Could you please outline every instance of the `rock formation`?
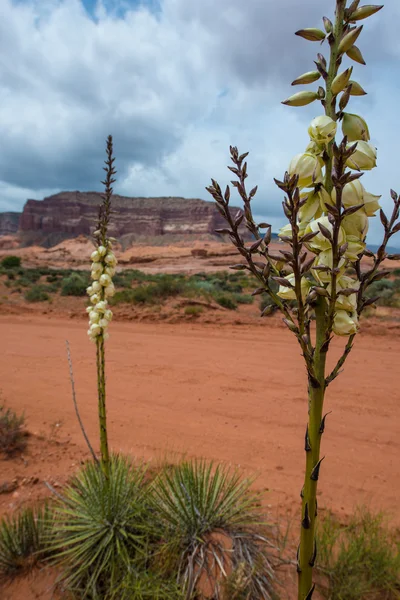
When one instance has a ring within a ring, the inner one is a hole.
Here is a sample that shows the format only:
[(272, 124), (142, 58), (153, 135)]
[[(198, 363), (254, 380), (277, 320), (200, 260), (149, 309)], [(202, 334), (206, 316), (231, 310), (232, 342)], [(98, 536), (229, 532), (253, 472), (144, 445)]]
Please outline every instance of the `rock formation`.
[[(197, 199), (188, 199), (173, 197), (145, 198), (114, 195), (112, 200), (114, 209), (109, 233), (120, 240), (125, 246), (137, 239), (166, 237), (170, 240), (183, 236), (197, 238), (207, 235), (215, 235), (215, 229), (225, 227), (225, 222), (215, 207), (215, 203)], [(63, 192), (47, 197), (40, 201), (31, 199), (26, 202), (20, 219), (19, 234), (24, 245), (33, 243), (47, 246), (51, 246), (67, 238), (90, 234), (95, 226), (101, 197), (99, 192)], [(235, 215), (239, 208), (231, 208)]]
[(7, 235), (11, 235), (16, 233), (18, 229), (18, 226), (21, 213), (17, 212), (4, 212), (0, 214), (0, 236)]

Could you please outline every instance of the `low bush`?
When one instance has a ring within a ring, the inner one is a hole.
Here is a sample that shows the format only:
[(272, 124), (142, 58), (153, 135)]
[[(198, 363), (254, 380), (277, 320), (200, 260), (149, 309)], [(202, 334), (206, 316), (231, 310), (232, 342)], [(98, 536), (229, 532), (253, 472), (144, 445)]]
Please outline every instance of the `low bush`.
[(328, 514), (319, 524), (317, 534), (318, 562), (318, 571), (325, 577), (321, 589), (324, 597), (330, 600), (357, 600), (370, 598), (375, 599), (396, 600), (400, 599), (400, 541), (389, 529), (382, 513), (375, 515), (363, 507), (353, 515), (348, 525), (341, 525), (332, 514)]
[(15, 268), (19, 268), (21, 264), (21, 258), (17, 256), (10, 255), (5, 257), (1, 260), (1, 266), (5, 268), (6, 269)]
[(18, 416), (13, 410), (0, 406), (0, 452), (4, 454), (8, 458), (25, 449), (26, 445), (26, 436), (23, 428), (25, 419), (23, 415)]
[(221, 306), (224, 308), (231, 310), (236, 310), (238, 305), (236, 300), (235, 299), (232, 295), (224, 294), (216, 294), (214, 297), (216, 302)]
[(155, 518), (160, 520), (159, 526), (163, 534), (157, 558), (167, 573), (178, 574), (178, 578), (185, 592), (185, 598), (202, 597), (201, 590), (208, 590), (208, 597), (218, 600), (223, 597), (227, 573), (241, 566), (246, 576), (246, 597), (255, 600), (266, 600), (273, 597), (273, 573), (269, 559), (270, 544), (266, 536), (262, 518), (259, 513), (259, 497), (250, 492), (251, 481), (241, 479), (239, 473), (219, 465), (215, 469), (212, 462), (193, 460), (163, 470), (154, 480), (151, 490), (151, 497)]
[(43, 302), (49, 300), (48, 289), (42, 285), (34, 285), (29, 289), (25, 292), (24, 297), (28, 302)]
[(193, 317), (198, 317), (203, 311), (203, 307), (198, 305), (189, 305), (185, 307), (184, 312), (185, 315)]
[(52, 517), (48, 502), (34, 509), (32, 508), (25, 508), (19, 513), (11, 516), (7, 516), (2, 519), (0, 523), (0, 574), (4, 577), (10, 577), (30, 570), (39, 562), (49, 556), (48, 545), (52, 530)]
[(61, 284), (61, 296), (86, 296), (86, 290), (89, 285), (89, 281), (88, 277), (83, 276), (77, 273), (73, 273), (64, 279)]

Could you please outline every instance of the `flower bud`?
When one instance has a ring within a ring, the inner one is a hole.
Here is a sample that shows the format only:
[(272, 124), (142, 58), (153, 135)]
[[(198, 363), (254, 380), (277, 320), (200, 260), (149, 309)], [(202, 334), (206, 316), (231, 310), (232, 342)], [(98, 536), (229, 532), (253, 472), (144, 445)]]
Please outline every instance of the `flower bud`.
[(111, 284), (104, 288), (104, 291), (105, 297), (110, 297), (114, 296), (115, 292), (115, 288), (112, 282)]
[(102, 274), (99, 280), (99, 284), (100, 282), (101, 286), (106, 287), (110, 285), (111, 284), (111, 280), (110, 276), (106, 274)]
[(323, 144), (327, 144), (335, 137), (337, 126), (336, 122), (328, 116), (322, 115), (317, 117), (312, 120), (308, 129), (309, 136), (312, 141), (319, 145)]
[(100, 255), (97, 250), (96, 250), (92, 252), (91, 256), (91, 260), (94, 262), (98, 262), (100, 259)]
[(360, 84), (356, 81), (350, 80), (349, 85), (351, 84), (351, 88), (350, 93), (351, 96), (362, 96), (367, 94)]
[(281, 103), (288, 106), (293, 106), (298, 107), (307, 105), (319, 98), (318, 94), (315, 92), (307, 91), (303, 91), (295, 94), (290, 97)]
[(97, 250), (97, 251), (100, 256), (101, 257), (105, 256), (107, 252), (107, 248), (105, 246), (101, 245), (100, 245)]
[(339, 53), (344, 53), (348, 51), (354, 44), (356, 41), (362, 30), (363, 26), (359, 26), (358, 28), (354, 29), (345, 35), (342, 39), (339, 45), (338, 49)]
[(349, 58), (358, 63), (364, 65), (366, 64), (364, 59), (360, 50), (357, 46), (353, 45), (346, 53)]
[(301, 154), (297, 154), (291, 161), (288, 170), (290, 177), (295, 174), (299, 176), (298, 184), (299, 188), (310, 187), (315, 184), (322, 181), (322, 175), (321, 166), (318, 158), (310, 153), (305, 153)]
[(342, 90), (344, 90), (348, 83), (350, 79), (353, 67), (350, 67), (343, 72), (337, 75), (333, 80), (331, 86), (332, 93), (335, 95), (339, 94)]
[(383, 5), (365, 5), (358, 8), (352, 12), (349, 18), (349, 21), (358, 21), (366, 18), (374, 14), (383, 8)]
[(317, 71), (312, 71), (305, 73), (294, 80), (291, 85), (308, 84), (312, 83), (318, 80), (321, 76), (321, 74)]
[(335, 314), (333, 325), (333, 331), (336, 335), (347, 336), (357, 333), (358, 329), (358, 318), (356, 312), (352, 312), (351, 314), (344, 310), (337, 310)]
[(368, 141), (370, 140), (369, 130), (366, 122), (363, 118), (356, 114), (344, 113), (342, 124), (342, 131), (344, 136), (347, 136), (348, 141), (350, 142), (359, 140)]
[[(376, 149), (372, 145), (365, 141), (357, 141), (357, 146), (355, 152), (347, 159), (346, 164), (349, 168), (357, 170), (370, 170), (376, 166), (376, 161), (377, 153)], [(351, 141), (347, 146), (349, 147), (355, 144)]]
[[(295, 289), (283, 286), (280, 286), (277, 295), (283, 299), (288, 300), (296, 299)], [(303, 301), (304, 301), (308, 293), (311, 286), (311, 282), (306, 279), (307, 278), (302, 277), (301, 282), (301, 293)], [(294, 287), (295, 284), (295, 277), (293, 272), (285, 277)]]
[(299, 30), (294, 34), (307, 40), (310, 41), (320, 41), (324, 40), (326, 36), (324, 32), (321, 30), (317, 28), (304, 28), (306, 29)]

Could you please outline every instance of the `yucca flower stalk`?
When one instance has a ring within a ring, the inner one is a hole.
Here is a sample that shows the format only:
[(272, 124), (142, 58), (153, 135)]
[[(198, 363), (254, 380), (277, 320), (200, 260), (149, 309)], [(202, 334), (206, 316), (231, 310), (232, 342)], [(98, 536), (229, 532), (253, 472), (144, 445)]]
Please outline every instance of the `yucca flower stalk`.
[(108, 298), (114, 296), (115, 290), (112, 280), (117, 263), (117, 259), (112, 251), (112, 244), (115, 239), (108, 236), (108, 230), (111, 212), (111, 199), (113, 190), (112, 185), (115, 181), (112, 176), (116, 174), (114, 166), (112, 135), (107, 138), (107, 160), (103, 168), (106, 172), (106, 180), (101, 182), (105, 187), (105, 193), (102, 204), (100, 206), (97, 227), (93, 235), (96, 247), (91, 256), (92, 263), (91, 268), (92, 283), (87, 289), (91, 305), (87, 309), (89, 320), (88, 336), (96, 345), (97, 382), (98, 390), (98, 409), (100, 436), (101, 465), (105, 478), (109, 479), (109, 466), (110, 462), (107, 429), (106, 400), (105, 353), (105, 342), (108, 337), (108, 327), (113, 315), (108, 303)]
[[(315, 83), (320, 78), (324, 84), (315, 91), (301, 91), (282, 103), (289, 106), (303, 106), (320, 100), (325, 113), (313, 119), (308, 130), (310, 141), (305, 151), (293, 158), (282, 181), (274, 180), (285, 195), (283, 210), (289, 222), (278, 235), (288, 245), (276, 255), (270, 252), (271, 226), (266, 223), (255, 223), (250, 204), (257, 191), (257, 186), (247, 193), (245, 182), (247, 175), (246, 153), (240, 155), (236, 147), (230, 148), (233, 167), (228, 167), (237, 177), (239, 181), (232, 181), (244, 203), (244, 211), (233, 218), (229, 211), (230, 189), (228, 185), (224, 194), (215, 179), (207, 189), (217, 202), (217, 208), (230, 226), (217, 232), (227, 234), (246, 261), (231, 268), (250, 270), (262, 284), (253, 294), (267, 293), (284, 315), (284, 322), (299, 342), (305, 362), (308, 379), (308, 421), (305, 432), (306, 466), (304, 484), (301, 492), (302, 504), (300, 542), (297, 556), (298, 600), (311, 600), (315, 586), (312, 575), (317, 555), (315, 528), (317, 512), (317, 488), (321, 465), (320, 446), (326, 418), (323, 408), (326, 389), (339, 373), (351, 350), (359, 327), (359, 317), (366, 307), (373, 304), (378, 298), (366, 299), (365, 292), (371, 284), (387, 275), (388, 271), (378, 270), (384, 260), (399, 259), (400, 255), (387, 254), (386, 247), (391, 237), (400, 230), (400, 198), (391, 190), (394, 206), (390, 218), (385, 215), (378, 202), (380, 197), (367, 192), (360, 181), (362, 172), (376, 167), (376, 149), (369, 143), (370, 135), (364, 118), (344, 111), (352, 97), (366, 94), (360, 84), (351, 79), (353, 66), (341, 71), (342, 60), (346, 57), (357, 63), (366, 64), (356, 43), (362, 29), (358, 22), (378, 12), (383, 6), (359, 6), (359, 0), (355, 0), (346, 8), (346, 0), (337, 0), (334, 23), (324, 16), (324, 30), (310, 28), (297, 31), (296, 35), (311, 41), (327, 42), (329, 49), (329, 61), (319, 52), (316, 63), (316, 69), (298, 77), (291, 85)], [(385, 236), (376, 254), (365, 248), (369, 221), (379, 209)], [(342, 354), (331, 372), (326, 370), (326, 358), (333, 335), (346, 337), (347, 341)], [(241, 228), (242, 222), (256, 240), (246, 247)], [(342, 127), (343, 139), (337, 142), (338, 122)], [(271, 286), (271, 279), (280, 285), (276, 294)], [(363, 260), (364, 256), (372, 258), (372, 266), (367, 266)], [(267, 314), (275, 308), (270, 305), (262, 313)]]

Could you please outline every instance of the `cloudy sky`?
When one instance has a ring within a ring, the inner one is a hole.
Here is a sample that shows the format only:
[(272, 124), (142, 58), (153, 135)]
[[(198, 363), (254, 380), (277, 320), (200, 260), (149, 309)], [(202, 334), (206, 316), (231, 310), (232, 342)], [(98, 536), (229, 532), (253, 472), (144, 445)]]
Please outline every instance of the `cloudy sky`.
[[(131, 196), (179, 196), (212, 199), (204, 189), (213, 176), (223, 185), (229, 181), (229, 144), (237, 145), (241, 152), (249, 151), (249, 185), (260, 185), (253, 208), (256, 215), (271, 222), (275, 230), (285, 222), (281, 215), (281, 194), (271, 178), (283, 176), (291, 157), (306, 147), (308, 122), (323, 109), (318, 103), (302, 108), (288, 108), (279, 102), (301, 88), (291, 88), (290, 82), (303, 72), (312, 70), (316, 52), (328, 50), (292, 35), (299, 27), (320, 26), (322, 14), (333, 18), (334, 0), (187, 0), (0, 0), (0, 142), (0, 210), (21, 210), (27, 198), (39, 199), (62, 190), (102, 190), (105, 139), (110, 132), (113, 136), (118, 174), (114, 192)], [(367, 118), (373, 144), (378, 147), (378, 168), (362, 177), (364, 185), (374, 194), (383, 194), (382, 204), (390, 209), (389, 188), (400, 189), (399, 147), (400, 35), (400, 0), (386, 0), (384, 9), (367, 21), (358, 42), (368, 66), (354, 65), (353, 77), (368, 91), (368, 95), (352, 101), (349, 109)], [(380, 226), (377, 218), (370, 228), (370, 242), (379, 242)]]

